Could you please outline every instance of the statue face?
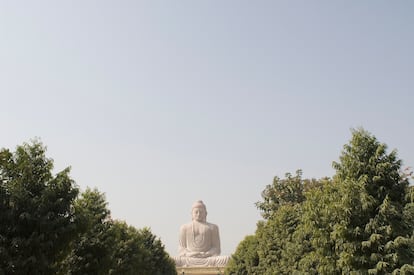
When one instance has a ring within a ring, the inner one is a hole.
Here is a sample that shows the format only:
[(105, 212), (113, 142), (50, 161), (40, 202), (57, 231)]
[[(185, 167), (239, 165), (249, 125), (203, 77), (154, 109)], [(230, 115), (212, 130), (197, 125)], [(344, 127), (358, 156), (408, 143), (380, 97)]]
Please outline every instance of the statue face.
[(200, 222), (205, 222), (206, 220), (206, 216), (207, 214), (203, 207), (194, 207), (192, 211), (192, 219), (197, 221)]

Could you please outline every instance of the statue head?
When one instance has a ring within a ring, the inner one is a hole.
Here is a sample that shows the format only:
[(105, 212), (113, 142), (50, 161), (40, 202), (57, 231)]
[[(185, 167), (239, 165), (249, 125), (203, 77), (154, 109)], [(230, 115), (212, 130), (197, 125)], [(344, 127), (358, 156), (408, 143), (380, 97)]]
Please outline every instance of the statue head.
[(194, 220), (200, 222), (206, 222), (206, 220), (207, 212), (206, 207), (202, 200), (199, 200), (195, 202), (192, 207), (192, 218), (193, 222)]

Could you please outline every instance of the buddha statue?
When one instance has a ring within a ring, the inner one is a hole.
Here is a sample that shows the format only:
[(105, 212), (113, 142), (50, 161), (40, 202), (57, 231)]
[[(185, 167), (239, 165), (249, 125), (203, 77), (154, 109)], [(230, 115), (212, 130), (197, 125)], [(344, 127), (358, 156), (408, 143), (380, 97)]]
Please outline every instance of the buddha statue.
[(219, 230), (217, 225), (207, 222), (206, 219), (207, 213), (205, 204), (200, 200), (194, 203), (192, 207), (192, 221), (181, 226), (179, 237), (179, 256), (174, 258), (177, 267), (200, 266), (225, 266), (229, 260), (229, 256), (220, 256), (220, 245)]

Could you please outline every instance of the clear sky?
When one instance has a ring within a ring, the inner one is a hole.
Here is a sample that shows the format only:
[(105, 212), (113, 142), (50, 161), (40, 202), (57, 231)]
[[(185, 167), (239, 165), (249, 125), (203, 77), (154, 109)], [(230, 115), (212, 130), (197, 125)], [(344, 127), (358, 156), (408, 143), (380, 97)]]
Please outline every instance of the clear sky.
[(263, 189), (276, 176), (302, 169), (305, 177), (333, 176), (332, 161), (338, 160), (342, 147), (351, 137), (350, 128), (364, 127), (392, 149), (397, 149), (406, 166), (414, 166), (413, 126), (414, 74), (414, 1), (407, 1), (121, 1), (41, 1), (0, 1), (0, 122), (1, 128), (0, 147), (12, 148), (38, 136), (48, 148), (48, 156), (55, 160), (56, 172), (68, 166), (72, 167), (71, 175), (83, 191), (88, 186), (97, 188), (106, 195), (113, 218), (120, 219), (136, 227), (148, 226), (161, 239), (169, 253), (176, 255), (179, 226), (191, 220), (191, 205), (195, 200), (204, 199), (209, 214), (207, 219), (220, 227), (223, 254), (230, 254), (245, 236), (253, 233), (260, 216), (254, 205)]

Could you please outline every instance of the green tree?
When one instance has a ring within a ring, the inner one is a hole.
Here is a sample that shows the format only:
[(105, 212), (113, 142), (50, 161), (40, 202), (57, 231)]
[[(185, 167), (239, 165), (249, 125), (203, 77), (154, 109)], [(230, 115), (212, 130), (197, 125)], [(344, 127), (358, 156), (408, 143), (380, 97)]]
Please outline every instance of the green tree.
[(342, 210), (338, 204), (341, 198), (340, 194), (337, 190), (337, 186), (330, 180), (326, 179), (318, 188), (311, 189), (306, 194), (306, 200), (302, 207), (302, 213), (300, 223), (294, 234), (294, 238), (295, 242), (300, 249), (298, 249), (299, 255), (297, 259), (297, 269), (299, 273), (318, 274), (336, 274), (340, 273), (339, 269), (336, 264), (337, 256), (335, 253), (335, 245), (331, 233), (334, 229), (336, 223), (340, 223), (343, 217)]
[(312, 248), (301, 258), (300, 265), (302, 271), (314, 270), (321, 274), (386, 274), (402, 272), (410, 269), (413, 262), (413, 244), (412, 240), (413, 220), (406, 218), (413, 214), (411, 205), (407, 202), (408, 180), (401, 176), (401, 161), (397, 157), (396, 152), (386, 153), (387, 146), (378, 142), (376, 138), (362, 129), (353, 131), (351, 142), (345, 145), (338, 163), (334, 162), (334, 167), (337, 171), (332, 184), (322, 189), (309, 192), (304, 208), (302, 224), (298, 229), (303, 231), (311, 241)]
[(74, 220), (74, 214), (73, 203), (78, 193), (78, 189), (69, 175), (69, 167), (54, 175), (52, 174), (53, 166), (53, 160), (46, 157), (46, 147), (39, 141), (35, 140), (31, 144), (27, 143), (17, 147), (15, 152), (5, 149), (0, 149), (0, 273), (11, 274), (55, 274), (56, 268), (67, 251), (68, 244), (76, 232), (76, 226)]
[(115, 242), (115, 237), (111, 230), (110, 215), (104, 195), (96, 189), (92, 190), (88, 188), (75, 202), (76, 220), (79, 230), (77, 237), (72, 241), (70, 247), (71, 251), (62, 264), (60, 270), (60, 274), (107, 274), (112, 266), (112, 255)]
[(304, 195), (304, 191), (305, 185), (302, 179), (302, 171), (297, 169), (295, 177), (288, 173), (285, 174), (286, 179), (281, 179), (278, 177), (274, 177), (272, 185), (267, 185), (262, 193), (262, 197), (263, 201), (255, 203), (257, 207), (261, 212), (263, 218), (268, 219), (282, 206), (287, 204), (291, 205), (303, 202), (305, 198)]
[(398, 159), (396, 151), (386, 152), (387, 146), (381, 143), (372, 135), (363, 129), (354, 130), (350, 143), (345, 145), (339, 163), (334, 162), (334, 167), (337, 171), (335, 179), (343, 184), (342, 189), (347, 189), (357, 187), (361, 200), (349, 199), (343, 201), (343, 206), (347, 211), (348, 217), (346, 226), (339, 232), (338, 237), (344, 244), (340, 252), (340, 265), (343, 271), (354, 270), (376, 274), (388, 274), (392, 272), (396, 272), (406, 264), (412, 265), (414, 253), (412, 239), (414, 221), (403, 219), (407, 202), (408, 180), (401, 175), (401, 167), (402, 161)]
[(114, 239), (112, 259), (114, 260), (109, 274), (121, 274), (132, 275), (137, 273), (138, 270), (140, 274), (149, 274), (148, 267), (144, 263), (144, 259), (150, 254), (143, 246), (143, 240), (139, 230), (131, 226), (129, 226), (124, 222), (115, 221), (112, 225), (111, 230), (114, 235), (115, 239)]
[[(401, 171), (401, 160), (397, 158), (396, 151), (387, 152), (387, 146), (377, 141), (375, 137), (363, 129), (353, 130), (350, 142), (345, 145), (338, 162), (333, 163), (336, 173), (333, 179), (326, 178), (319, 180), (302, 180), (300, 171), (294, 176), (287, 174), (285, 179), (275, 178), (272, 185), (268, 185), (262, 193), (263, 201), (256, 204), (265, 220), (260, 222), (254, 237), (255, 243), (243, 241), (234, 254), (228, 274), (254, 274), (252, 270), (258, 274), (414, 274), (414, 189), (408, 184), (413, 174), (409, 171)], [(257, 250), (258, 261), (243, 261), (243, 259), (256, 259), (247, 251)]]
[(152, 234), (149, 228), (144, 228), (139, 231), (142, 239), (142, 243), (143, 247), (148, 253), (144, 259), (144, 263), (147, 267), (148, 271), (148, 275), (171, 275), (176, 274), (175, 264), (173, 261), (165, 251), (164, 245), (161, 242), (156, 236)]
[(111, 269), (110, 274), (128, 274), (133, 275), (138, 273), (144, 275), (175, 275), (176, 271), (175, 264), (166, 252), (164, 247), (161, 242), (147, 227), (139, 230), (122, 222), (114, 222), (112, 229), (116, 232), (116, 240), (114, 253), (112, 257), (115, 259), (114, 264)]
[(318, 188), (330, 181), (327, 179), (318, 180), (314, 179), (302, 179), (302, 172), (298, 170), (293, 178), (288, 172), (285, 179), (281, 180), (277, 178), (274, 182), (273, 186), (267, 186), (265, 190), (262, 194), (265, 202), (269, 202), (267, 196), (271, 193), (273, 198), (279, 198), (278, 200), (274, 199), (264, 216), (269, 218), (257, 229), (256, 234), (259, 244), (257, 249), (259, 257), (259, 274), (292, 274), (297, 272), (299, 260), (304, 252), (308, 250), (309, 240), (303, 235), (298, 235), (297, 230), (302, 221), (303, 209), (303, 204), (305, 203), (306, 193), (310, 190)]
[(255, 203), (265, 220), (258, 223), (257, 229), (255, 235), (246, 237), (245, 240), (240, 243), (232, 257), (226, 270), (226, 274), (291, 274), (296, 268), (296, 261), (300, 255), (294, 241), (294, 233), (300, 222), (302, 204), (305, 198), (305, 191), (320, 185), (320, 181), (314, 180), (302, 179), (302, 173), (299, 169), (294, 176), (288, 172), (283, 180), (276, 176), (271, 185), (267, 185), (262, 193), (263, 201)]
[(71, 244), (71, 252), (62, 265), (60, 272), (62, 274), (119, 274), (132, 275), (136, 274), (147, 275), (165, 275), (176, 274), (175, 265), (166, 252), (160, 240), (153, 235), (148, 228), (139, 230), (122, 222), (110, 219), (110, 212), (107, 207), (107, 203), (104, 195), (97, 190), (87, 189), (75, 203), (75, 208), (77, 212), (76, 220), (79, 226), (82, 230), (78, 236)]
[(250, 235), (245, 237), (245, 239), (241, 242), (239, 244), (235, 252), (231, 257), (225, 271), (225, 275), (241, 275), (256, 274), (260, 274), (257, 269), (258, 269), (259, 260), (259, 256), (257, 252), (258, 245), (258, 241), (256, 235)]

